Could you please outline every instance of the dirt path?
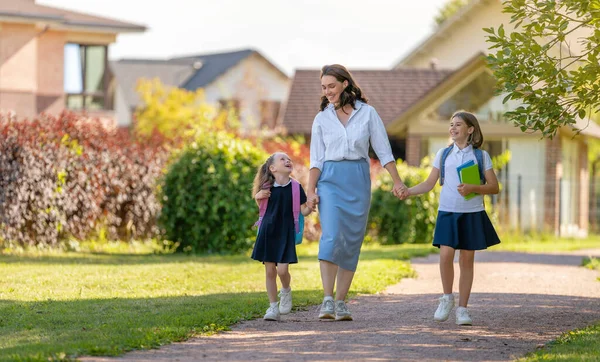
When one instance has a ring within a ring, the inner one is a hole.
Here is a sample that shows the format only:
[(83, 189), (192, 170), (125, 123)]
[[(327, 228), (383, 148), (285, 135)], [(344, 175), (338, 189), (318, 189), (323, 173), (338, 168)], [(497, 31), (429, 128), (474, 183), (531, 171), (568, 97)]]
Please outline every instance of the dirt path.
[[(268, 360), (281, 361), (333, 360), (480, 361), (495, 361), (512, 360), (559, 336), (563, 332), (588, 325), (600, 319), (600, 281), (596, 280), (598, 272), (580, 267), (582, 256), (590, 255), (600, 257), (600, 249), (561, 254), (532, 254), (501, 252), (481, 252), (476, 255), (476, 274), (469, 307), (474, 323), (473, 327), (460, 327), (454, 324), (454, 316), (444, 323), (434, 322), (432, 318), (441, 289), (438, 268), (438, 254), (411, 261), (419, 276), (415, 279), (406, 279), (379, 295), (358, 297), (350, 302), (349, 306), (355, 318), (354, 322), (326, 322), (317, 320), (317, 307), (284, 316), (280, 322), (248, 321), (234, 326), (230, 332), (169, 345), (157, 350), (131, 352), (120, 358), (84, 358), (83, 361), (183, 361), (209, 360), (228, 361)], [(458, 288), (458, 273), (456, 273), (455, 292)]]

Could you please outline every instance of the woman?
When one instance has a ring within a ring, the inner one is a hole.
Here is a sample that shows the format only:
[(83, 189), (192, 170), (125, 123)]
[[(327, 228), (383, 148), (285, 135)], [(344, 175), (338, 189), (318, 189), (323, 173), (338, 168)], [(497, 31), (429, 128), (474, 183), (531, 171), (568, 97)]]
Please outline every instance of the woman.
[[(320, 112), (316, 115), (312, 128), (310, 154), (310, 166), (307, 198), (319, 204), (320, 219), (322, 230), (318, 255), (324, 292), (324, 298), (318, 319), (352, 320), (352, 316), (345, 303), (345, 299), (353, 279), (366, 229), (371, 197), (371, 190), (368, 152), (370, 143), (382, 164), (392, 177), (394, 184), (392, 192), (397, 197), (401, 196), (406, 188), (399, 176), (383, 122), (373, 107), (367, 104), (367, 100), (347, 69), (341, 65), (335, 64), (322, 67), (321, 75), (322, 93)], [(337, 280), (337, 287), (334, 303), (333, 290)]]

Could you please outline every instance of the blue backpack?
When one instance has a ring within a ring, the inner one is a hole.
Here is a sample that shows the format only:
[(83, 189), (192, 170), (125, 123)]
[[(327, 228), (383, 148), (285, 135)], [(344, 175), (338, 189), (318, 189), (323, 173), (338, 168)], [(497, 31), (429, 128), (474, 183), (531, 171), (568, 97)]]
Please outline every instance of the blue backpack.
[[(483, 168), (483, 153), (479, 148), (474, 148), (473, 151), (474, 151), (478, 167), (481, 183), (482, 186), (486, 183)], [(451, 145), (443, 151), (440, 163), (440, 182), (439, 180), (440, 185), (444, 185), (445, 171), (445, 161), (447, 157), (450, 153), (454, 146), (455, 145)]]

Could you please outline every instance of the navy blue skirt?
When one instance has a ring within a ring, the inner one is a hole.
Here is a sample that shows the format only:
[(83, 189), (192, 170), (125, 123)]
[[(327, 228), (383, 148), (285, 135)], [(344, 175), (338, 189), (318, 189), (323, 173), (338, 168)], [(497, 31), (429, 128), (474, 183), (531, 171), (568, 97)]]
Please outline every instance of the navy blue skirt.
[(482, 250), (500, 243), (499, 238), (488, 216), (485, 211), (466, 213), (456, 213), (452, 212), (438, 211), (438, 213), (434, 235), (433, 245), (437, 247), (443, 245), (451, 247), (455, 249), (472, 250)]

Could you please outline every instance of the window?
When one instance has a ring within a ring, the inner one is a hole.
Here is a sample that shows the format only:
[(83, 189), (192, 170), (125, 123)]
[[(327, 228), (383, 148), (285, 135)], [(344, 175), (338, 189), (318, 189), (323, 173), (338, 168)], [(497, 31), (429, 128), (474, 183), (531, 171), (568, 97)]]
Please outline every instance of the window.
[(239, 117), (239, 115), (241, 103), (239, 100), (235, 99), (221, 99), (218, 101), (220, 109), (226, 112), (227, 112), (227, 114), (235, 117)]
[(441, 120), (448, 121), (454, 112), (458, 110), (464, 110), (476, 113), (483, 106), (491, 99), (494, 97), (494, 91), (496, 84), (495, 78), (487, 72), (484, 71), (443, 103), (434, 111), (432, 118)]
[(66, 105), (68, 109), (81, 110), (102, 110), (111, 108), (111, 103), (108, 94), (109, 74), (108, 69), (107, 46), (101, 45), (85, 45), (69, 43), (64, 47), (64, 88), (66, 95)]
[(271, 129), (275, 128), (277, 121), (278, 113), (279, 115), (280, 101), (261, 100), (260, 103), (260, 110), (261, 116), (260, 128), (266, 128)]

